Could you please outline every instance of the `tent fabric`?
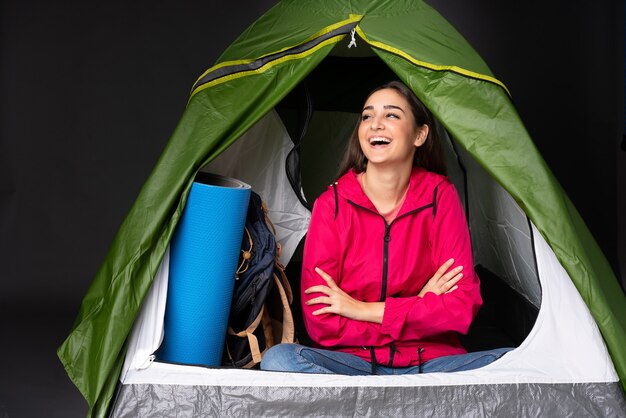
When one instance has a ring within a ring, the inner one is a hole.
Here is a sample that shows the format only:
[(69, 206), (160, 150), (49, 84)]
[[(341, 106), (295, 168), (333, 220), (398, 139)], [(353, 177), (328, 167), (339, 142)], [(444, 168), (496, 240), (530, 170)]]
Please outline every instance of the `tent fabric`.
[[(271, 111), (262, 120), (258, 122), (235, 143), (202, 170), (228, 177), (236, 177), (251, 186), (262, 198), (268, 206), (268, 215), (275, 228), (277, 241), (281, 246), (280, 262), (284, 265), (288, 264), (300, 241), (306, 233), (310, 218), (310, 212), (303, 207), (291, 189), (283, 164), (292, 146), (292, 142), (276, 112)], [(164, 330), (163, 321), (167, 297), (167, 290), (169, 278), (169, 249), (168, 249), (155, 276), (153, 283), (133, 327), (120, 380), (125, 380), (129, 370), (139, 370), (149, 367), (155, 359), (155, 353), (162, 343)]]
[[(468, 222), (472, 236), (472, 245), (475, 263), (486, 266), (533, 306), (539, 310), (541, 303), (542, 291), (538, 275), (533, 245), (526, 245), (533, 235), (532, 227), (524, 213), (512, 197), (482, 169), (478, 163), (465, 151), (457, 147), (453, 150), (458, 154), (466, 172), (471, 172), (472, 176), (466, 176), (466, 194), (475, 198), (467, 198), (466, 211), (469, 216)], [(508, 245), (494, 245), (493, 242), (504, 242)]]
[[(626, 403), (621, 395), (620, 383), (538, 384), (513, 384), (401, 387), (396, 386), (338, 387), (320, 389), (309, 387), (185, 386), (133, 384), (124, 386), (111, 413), (111, 418), (155, 418), (189, 416), (218, 417), (227, 416), (263, 416), (334, 417), (375, 416), (411, 417), (421, 416), (472, 417), (496, 416), (511, 417), (557, 417), (568, 416), (585, 417), (616, 416), (614, 411), (626, 411)], [(537, 399), (549, 399), (549, 402), (537, 402)]]
[(297, 197), (291, 189), (284, 165), (293, 143), (279, 117), (275, 111), (270, 111), (265, 117), (258, 122), (232, 145), (201, 170), (208, 172), (239, 179), (249, 184), (256, 193), (260, 195), (267, 206), (270, 219), (276, 231), (276, 236), (281, 248), (280, 261), (283, 265), (287, 265), (307, 231), (311, 213), (301, 205)]
[(360, 35), (372, 49), (426, 104), (460, 145), (506, 189), (532, 221), (555, 253), (592, 313), (602, 333), (622, 383), (626, 388), (626, 302), (613, 273), (582, 219), (555, 179), (532, 143), (501, 83), (497, 82), (484, 62), (458, 33), (432, 8), (420, 1), (344, 1), (336, 0), (294, 1), (284, 0), (259, 19), (227, 49), (207, 75), (222, 67), (224, 73), (211, 81), (197, 85), (177, 127), (119, 231), (81, 306), (79, 314), (70, 334), (57, 352), (67, 372), (86, 399), (94, 416), (103, 416), (115, 389), (124, 358), (125, 341), (164, 256), (173, 231), (181, 215), (193, 178), (200, 168), (211, 161), (258, 121), (315, 68), (347, 33), (328, 37), (311, 48), (285, 55), (255, 68), (233, 73), (227, 70), (297, 47), (341, 27), (343, 32), (354, 22)]
[[(144, 298), (150, 286), (185, 204), (187, 195), (193, 179), (199, 168), (218, 155), (245, 132), (320, 61), (325, 54), (321, 52), (286, 65), (271, 68), (272, 78), (266, 72), (259, 77), (243, 77), (238, 83), (238, 87), (251, 93), (243, 97), (238, 90), (223, 84), (215, 86), (203, 95), (197, 95), (188, 106), (152, 173), (142, 188), (137, 199), (119, 230), (104, 261), (84, 299), (71, 333), (57, 352), (69, 376), (84, 396), (90, 407), (91, 415), (104, 416), (108, 402), (113, 395), (123, 360), (124, 343)], [(103, 406), (95, 406), (99, 398)], [(328, 53), (331, 46), (326, 46), (324, 52)]]
[[(377, 411), (392, 411), (396, 405), (387, 401), (394, 398), (397, 388), (438, 386), (437, 396), (451, 396), (466, 397), (465, 390), (486, 395), (478, 401), (484, 408), (507, 411), (511, 408), (519, 408), (519, 404), (503, 402), (500, 396), (492, 396), (492, 384), (505, 391), (508, 384), (516, 384), (514, 395), (531, 397), (536, 409), (550, 411), (556, 401), (567, 406), (565, 410), (578, 408), (581, 400), (575, 398), (587, 391), (587, 396), (595, 396), (596, 390), (603, 390), (607, 395), (600, 400), (586, 399), (584, 407), (592, 415), (599, 411), (609, 415), (626, 410), (618, 379), (599, 331), (590, 313), (568, 276), (543, 238), (531, 224), (526, 240), (532, 243), (543, 294), (543, 305), (534, 327), (521, 346), (487, 367), (467, 372), (404, 376), (371, 376), (359, 377), (298, 374), (282, 374), (277, 380), (276, 373), (234, 369), (221, 369), (177, 365), (151, 361), (150, 353), (158, 348), (162, 319), (155, 315), (166, 302), (163, 282), (167, 283), (167, 268), (161, 268), (148, 295), (130, 340), (127, 361), (121, 374), (122, 386), (113, 406), (113, 416), (129, 416), (138, 411), (142, 414), (175, 415), (175, 411), (192, 410), (206, 415), (217, 414), (242, 404), (238, 398), (243, 391), (251, 402), (244, 405), (257, 415), (271, 415), (278, 407), (295, 415), (302, 405), (270, 396), (277, 404), (264, 411), (262, 407), (268, 400), (268, 391), (298, 393), (299, 402), (321, 402), (339, 411), (334, 402), (324, 398), (330, 393), (341, 393), (350, 401), (356, 387), (368, 392), (372, 387), (385, 388), (376, 405)], [(228, 159), (228, 174), (242, 169), (245, 173), (249, 155), (257, 152), (257, 148), (250, 145), (252, 140), (264, 144), (275, 135), (270, 126), (283, 136), (283, 144), (291, 142), (279, 125), (276, 114), (272, 111), (229, 150), (241, 156), (238, 160)], [(503, 206), (514, 207), (503, 218), (514, 234), (526, 216), (505, 191), (491, 181), (482, 184), (493, 204), (482, 203), (480, 211), (493, 207), (501, 211)], [(252, 186), (262, 188), (268, 177), (276, 175), (284, 179), (277, 181), (272, 193), (279, 196), (290, 190), (283, 172), (274, 173), (270, 170), (251, 179)], [(504, 241), (500, 247), (518, 251), (527, 245), (514, 237)], [(470, 201), (480, 201), (484, 194), (472, 192)], [(480, 168), (465, 167), (474, 177)], [(483, 238), (483, 234), (473, 234), (474, 243)], [(220, 395), (219, 399), (206, 399), (207, 394)], [(414, 388), (414, 396), (422, 396), (422, 392)], [(139, 341), (148, 343), (146, 349), (139, 346)], [(358, 397), (354, 402), (356, 410), (360, 409)], [(478, 219), (471, 209), (469, 219)], [(495, 218), (489, 215), (488, 228)], [(404, 411), (412, 411), (410, 402)], [(208, 166), (216, 168), (215, 161)], [(567, 317), (567, 321), (558, 320)]]
[(167, 282), (167, 270), (162, 268), (135, 327), (127, 356), (128, 360), (121, 375), (121, 381), (125, 384), (169, 384), (193, 386), (309, 386), (318, 387), (386, 385), (396, 386), (451, 385), (474, 385), (520, 383), (569, 383), (616, 382), (618, 378), (598, 329), (588, 309), (554, 254), (535, 228), (532, 229), (540, 279), (542, 280), (544, 309), (540, 310), (534, 327), (520, 346), (497, 361), (480, 369), (465, 372), (402, 376), (379, 377), (376, 381), (366, 377), (313, 375), (296, 373), (283, 375), (278, 381), (274, 373), (232, 369), (221, 369), (154, 363), (147, 369), (144, 365), (150, 363), (150, 354), (159, 345), (163, 319), (149, 314), (162, 311), (158, 306), (165, 306), (167, 293), (162, 291), (163, 281)]

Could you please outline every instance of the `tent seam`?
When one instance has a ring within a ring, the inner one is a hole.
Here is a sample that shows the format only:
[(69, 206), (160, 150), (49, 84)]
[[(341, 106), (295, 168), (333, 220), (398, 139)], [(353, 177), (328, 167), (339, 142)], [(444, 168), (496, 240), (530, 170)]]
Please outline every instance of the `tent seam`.
[[(282, 48), (276, 51), (271, 52), (252, 59), (235, 60), (227, 61), (217, 64), (207, 70), (197, 79), (192, 88), (190, 98), (202, 89), (198, 85), (202, 79), (211, 73), (225, 67), (241, 65), (248, 65), (273, 55), (280, 54), (299, 47), (318, 38), (328, 34), (335, 30), (340, 28), (343, 26), (360, 21), (364, 17), (361, 15), (350, 14), (349, 18), (325, 27), (319, 31), (308, 37), (298, 44)], [(263, 68), (266, 64), (259, 68)]]
[(289, 61), (306, 57), (316, 52), (327, 45), (336, 43), (341, 39), (347, 35), (345, 34), (340, 34), (326, 40), (310, 49), (297, 54), (290, 54), (269, 62), (265, 64), (257, 69), (242, 71), (225, 75), (197, 87), (192, 93), (190, 97), (190, 100), (198, 93), (210, 87), (235, 79), (250, 75), (263, 73), (269, 69), (279, 64)]
[(415, 65), (437, 71), (447, 71), (459, 74), (468, 77), (488, 82), (499, 86), (504, 90), (510, 98), (511, 94), (506, 85), (494, 77), (482, 74), (453, 65), (439, 65), (416, 59), (403, 51), (381, 42), (372, 40), (367, 37), (361, 28), (357, 25), (356, 30), (360, 37), (371, 46), (390, 52), (407, 60)]

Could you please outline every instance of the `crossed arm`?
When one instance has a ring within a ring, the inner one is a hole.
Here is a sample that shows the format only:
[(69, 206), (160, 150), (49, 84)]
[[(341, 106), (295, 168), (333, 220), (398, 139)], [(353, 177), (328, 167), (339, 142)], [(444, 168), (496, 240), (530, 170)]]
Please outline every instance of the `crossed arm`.
[[(341, 289), (330, 275), (316, 266), (315, 271), (323, 278), (325, 284), (310, 287), (303, 292), (307, 295), (322, 294), (305, 301), (306, 305), (322, 305), (311, 313), (315, 316), (328, 313), (333, 313), (351, 319), (382, 324), (385, 306), (385, 302), (366, 302), (355, 299)], [(452, 292), (458, 288), (457, 283), (463, 276), (461, 265), (451, 269), (455, 259), (449, 259), (438, 269), (421, 290), (418, 296), (423, 297), (426, 293), (431, 292), (437, 295)]]
[[(399, 341), (416, 340), (450, 331), (466, 333), (472, 320), (481, 304), (479, 281), (473, 270), (470, 239), (461, 202), (452, 185), (440, 188), (437, 216), (433, 221), (429, 237), (430, 257), (442, 265), (414, 296), (396, 296), (386, 298), (384, 302), (367, 302), (356, 299), (341, 288), (341, 281), (335, 275), (342, 271), (339, 265), (341, 257), (335, 256), (345, 249), (339, 245), (341, 241), (332, 218), (334, 202), (319, 199), (316, 203), (306, 243), (303, 270), (303, 309), (305, 324), (312, 339), (318, 344), (329, 347), (344, 346), (381, 345)], [(465, 268), (452, 267), (455, 263)], [(454, 254), (455, 260), (448, 258)]]

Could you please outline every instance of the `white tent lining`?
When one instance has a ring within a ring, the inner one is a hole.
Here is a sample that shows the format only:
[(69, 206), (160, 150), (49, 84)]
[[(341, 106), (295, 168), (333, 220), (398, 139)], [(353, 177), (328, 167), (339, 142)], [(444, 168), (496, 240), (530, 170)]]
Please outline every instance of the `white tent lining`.
[[(166, 254), (132, 332), (126, 359), (121, 375), (122, 383), (178, 384), (193, 385), (242, 386), (415, 386), (514, 383), (563, 383), (616, 382), (618, 378), (598, 329), (588, 309), (554, 254), (536, 228), (532, 226), (540, 283), (543, 290), (541, 308), (534, 327), (521, 346), (490, 365), (480, 369), (464, 372), (403, 376), (368, 376), (362, 377), (284, 373), (276, 380), (276, 373), (233, 369), (217, 369), (152, 362), (152, 356), (162, 340), (163, 318), (166, 300), (169, 256)], [(305, 210), (301, 218), (296, 214), (301, 206), (297, 201), (288, 209), (279, 209), (278, 214), (288, 213), (289, 226), (295, 229), (278, 230), (278, 239), (286, 243), (299, 241), (307, 230), (309, 212)], [(238, 177), (252, 185), (268, 202), (267, 190), (284, 194), (276, 202), (289, 202), (288, 195), (295, 199), (282, 170), (274, 172), (269, 168), (264, 173), (270, 176), (282, 176), (281, 181), (265, 184), (267, 178), (259, 176), (250, 179)], [(260, 143), (276, 144), (277, 132), (281, 132), (278, 116), (272, 111), (264, 120), (244, 136)], [(242, 137), (238, 148), (226, 150), (239, 153), (238, 158), (248, 163), (251, 159), (240, 153), (254, 152), (264, 147), (252, 148)], [(289, 149), (291, 142), (283, 127), (280, 135), (282, 152)], [(291, 256), (292, 250), (288, 250), (286, 255)], [(267, 124), (275, 126), (266, 130)], [(219, 174), (234, 175), (229, 172)]]

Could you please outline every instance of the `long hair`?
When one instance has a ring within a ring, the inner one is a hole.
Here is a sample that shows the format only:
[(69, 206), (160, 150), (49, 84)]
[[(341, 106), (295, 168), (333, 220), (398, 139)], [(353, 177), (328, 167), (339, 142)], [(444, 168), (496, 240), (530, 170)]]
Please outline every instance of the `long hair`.
[[(365, 101), (373, 94), (379, 90), (388, 89), (392, 89), (402, 96), (409, 103), (417, 128), (426, 125), (429, 127), (429, 133), (424, 143), (416, 149), (413, 161), (413, 166), (419, 166), (429, 171), (444, 175), (447, 175), (446, 165), (441, 146), (436, 130), (433, 116), (425, 106), (407, 86), (398, 81), (392, 81), (378, 87), (369, 93)], [(351, 169), (358, 173), (366, 171), (368, 161), (363, 152), (359, 143), (358, 132), (361, 121), (361, 117), (359, 120), (349, 140), (339, 171), (339, 178)]]

